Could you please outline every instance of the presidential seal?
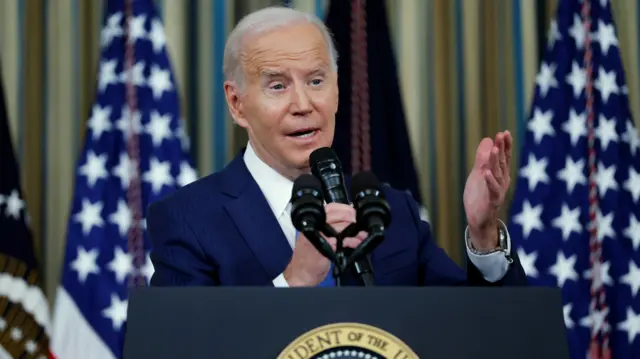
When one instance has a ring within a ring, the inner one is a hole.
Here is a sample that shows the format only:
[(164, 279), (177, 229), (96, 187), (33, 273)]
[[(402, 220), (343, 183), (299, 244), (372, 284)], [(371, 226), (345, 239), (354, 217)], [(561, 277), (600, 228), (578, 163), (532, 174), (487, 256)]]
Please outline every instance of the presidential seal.
[(281, 352), (277, 359), (408, 359), (416, 359), (420, 358), (405, 343), (395, 336), (376, 327), (358, 323), (337, 323), (323, 326), (312, 330), (297, 338)]

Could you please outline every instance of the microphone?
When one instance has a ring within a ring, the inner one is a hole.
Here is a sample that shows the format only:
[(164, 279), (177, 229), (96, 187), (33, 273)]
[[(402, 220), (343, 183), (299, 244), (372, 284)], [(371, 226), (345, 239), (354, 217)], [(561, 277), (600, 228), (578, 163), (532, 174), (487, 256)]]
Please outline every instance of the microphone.
[[(335, 152), (330, 147), (324, 147), (314, 150), (310, 155), (309, 161), (312, 174), (319, 179), (324, 193), (324, 198), (327, 203), (335, 203), (350, 204), (345, 183), (342, 166)], [(355, 261), (353, 268), (357, 275), (362, 279), (365, 286), (373, 286), (372, 268), (369, 257)], [(342, 238), (355, 236), (359, 231), (358, 221), (343, 230), (340, 236)], [(349, 255), (351, 249), (344, 250), (341, 246), (341, 240), (337, 240), (338, 247), (337, 248), (338, 256)]]
[(356, 211), (357, 223), (370, 234), (353, 252), (350, 257), (348, 263), (357, 261), (359, 258), (370, 253), (381, 243), (384, 238), (384, 232), (386, 227), (391, 221), (391, 214), (390, 207), (385, 198), (382, 184), (372, 172), (362, 172), (357, 174), (352, 178), (350, 191)]
[(293, 186), (291, 200), (291, 219), (293, 224), (296, 229), (305, 235), (318, 251), (330, 260), (334, 261), (336, 257), (334, 252), (329, 244), (319, 233), (326, 225), (326, 216), (323, 203), (322, 188), (320, 181), (311, 174), (304, 174), (296, 179)]
[(315, 149), (310, 155), (309, 160), (312, 174), (321, 181), (322, 189), (324, 194), (324, 198), (327, 203), (338, 203), (349, 204), (341, 163), (332, 149), (328, 147)]

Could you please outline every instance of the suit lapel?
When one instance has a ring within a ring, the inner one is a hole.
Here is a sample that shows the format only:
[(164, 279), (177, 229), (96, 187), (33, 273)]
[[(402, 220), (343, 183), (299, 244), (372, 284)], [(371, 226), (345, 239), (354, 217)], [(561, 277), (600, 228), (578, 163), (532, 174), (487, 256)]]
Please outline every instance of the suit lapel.
[(283, 272), (292, 257), (292, 250), (285, 236), (266, 199), (245, 165), (242, 156), (242, 150), (225, 171), (222, 189), (226, 193), (236, 198), (225, 206), (228, 213), (236, 225), (242, 236), (268, 275), (273, 279)]

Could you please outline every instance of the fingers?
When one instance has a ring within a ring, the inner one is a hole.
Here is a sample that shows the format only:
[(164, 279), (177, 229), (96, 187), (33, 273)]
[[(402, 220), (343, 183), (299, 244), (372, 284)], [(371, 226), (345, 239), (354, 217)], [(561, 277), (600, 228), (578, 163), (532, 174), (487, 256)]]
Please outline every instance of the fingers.
[(492, 176), (497, 183), (499, 187), (502, 185), (503, 179), (503, 173), (501, 168), (500, 157), (501, 156), (498, 141), (491, 151), (489, 159), (488, 169), (492, 175)]
[(360, 231), (356, 237), (352, 237), (346, 238), (343, 241), (343, 247), (347, 248), (351, 248), (355, 249), (361, 243), (365, 240), (367, 236), (367, 232)]
[(489, 190), (490, 198), (491, 202), (495, 202), (499, 200), (499, 199), (502, 194), (502, 186), (498, 182), (493, 172), (489, 170), (484, 170), (483, 174)]
[(356, 213), (354, 208), (350, 206), (345, 204), (335, 203), (330, 203), (325, 206), (326, 222), (334, 227), (337, 231), (341, 231), (333, 225), (340, 222), (344, 222), (351, 223), (356, 222)]
[[(508, 130), (504, 132), (504, 145), (506, 162), (507, 168), (510, 166), (510, 162), (512, 153), (513, 143), (513, 139), (509, 131)], [(509, 171), (506, 172), (509, 173)]]

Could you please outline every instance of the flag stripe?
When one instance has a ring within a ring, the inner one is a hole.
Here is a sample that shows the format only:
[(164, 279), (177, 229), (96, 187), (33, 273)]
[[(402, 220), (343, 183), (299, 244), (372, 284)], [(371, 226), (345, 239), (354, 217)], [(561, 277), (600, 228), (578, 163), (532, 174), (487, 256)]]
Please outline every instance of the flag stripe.
[(58, 317), (54, 322), (53, 331), (56, 339), (52, 343), (52, 351), (57, 358), (64, 359), (86, 359), (90, 358), (103, 359), (116, 359), (117, 357), (113, 354), (86, 319), (80, 311), (69, 293), (63, 287), (58, 291), (55, 301), (55, 308), (54, 312), (64, 317)]

